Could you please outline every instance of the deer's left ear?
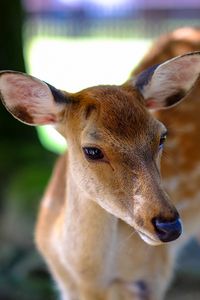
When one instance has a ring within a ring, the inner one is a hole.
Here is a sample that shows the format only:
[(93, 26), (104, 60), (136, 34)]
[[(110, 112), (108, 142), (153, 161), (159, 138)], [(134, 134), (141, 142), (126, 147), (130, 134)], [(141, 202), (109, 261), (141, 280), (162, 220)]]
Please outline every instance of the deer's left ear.
[(67, 93), (63, 92), (44, 82), (38, 79), (27, 74), (22, 73), (13, 71), (0, 71), (0, 99), (7, 109), (14, 117), (23, 122), (30, 125), (34, 125), (57, 124), (62, 121), (63, 113), (66, 107), (70, 102), (70, 98)]
[[(200, 72), (200, 52), (194, 52), (179, 56), (169, 60), (162, 64), (154, 66), (146, 70), (137, 76), (132, 82), (135, 86), (140, 92), (143, 96), (146, 102), (146, 106), (150, 109), (159, 109), (166, 108), (172, 106), (176, 104), (184, 98), (190, 91), (198, 79)], [(131, 81), (130, 79), (129, 85)]]

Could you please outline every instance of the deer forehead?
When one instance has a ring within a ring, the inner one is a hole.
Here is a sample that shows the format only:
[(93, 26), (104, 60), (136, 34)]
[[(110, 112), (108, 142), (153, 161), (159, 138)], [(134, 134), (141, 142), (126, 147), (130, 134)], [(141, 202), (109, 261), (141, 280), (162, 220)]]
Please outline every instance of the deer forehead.
[(91, 88), (81, 92), (81, 94), (75, 96), (80, 99), (80, 105), (79, 107), (83, 117), (78, 119), (82, 119), (82, 124), (78, 124), (77, 113), (74, 109), (73, 119), (76, 124), (82, 130), (82, 142), (94, 143), (97, 142), (111, 144), (118, 144), (126, 146), (128, 144), (132, 146), (133, 143), (139, 142), (144, 139), (152, 141), (163, 129), (163, 125), (152, 117), (145, 107), (143, 100), (136, 90), (130, 93), (124, 88), (117, 86), (101, 86), (99, 87)]

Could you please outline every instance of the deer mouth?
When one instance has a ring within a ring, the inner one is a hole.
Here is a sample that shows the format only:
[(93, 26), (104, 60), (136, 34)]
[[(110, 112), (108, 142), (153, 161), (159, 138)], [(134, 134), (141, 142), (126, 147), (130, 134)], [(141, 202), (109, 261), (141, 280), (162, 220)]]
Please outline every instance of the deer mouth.
[(138, 231), (138, 233), (142, 240), (148, 244), (152, 246), (156, 246), (162, 244), (164, 243), (159, 239), (155, 238), (157, 237), (154, 238), (151, 236), (141, 231)]
[(153, 222), (155, 228), (156, 236), (153, 236), (143, 231), (139, 230), (138, 231), (139, 234), (142, 239), (148, 244), (156, 246), (164, 243), (173, 241), (177, 239), (181, 235), (182, 231), (182, 223), (179, 217), (177, 217), (177, 218), (171, 221), (165, 221), (157, 219), (154, 219)]

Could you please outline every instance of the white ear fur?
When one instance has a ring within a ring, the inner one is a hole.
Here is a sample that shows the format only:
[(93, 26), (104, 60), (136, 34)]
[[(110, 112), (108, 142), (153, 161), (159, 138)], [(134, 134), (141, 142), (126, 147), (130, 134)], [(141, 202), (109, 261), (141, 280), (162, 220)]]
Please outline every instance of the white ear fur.
[(184, 98), (190, 91), (196, 82), (199, 77), (200, 71), (200, 52), (194, 52), (179, 56), (167, 61), (161, 65), (150, 68), (145, 71), (138, 76), (135, 81), (135, 85), (140, 91), (144, 98), (146, 102), (147, 107), (151, 109), (158, 109), (163, 108), (174, 105)]
[[(23, 73), (11, 71), (2, 71), (0, 74), (0, 95), (3, 103), (10, 113), (15, 117), (21, 121), (27, 124), (31, 125), (35, 125), (54, 124), (58, 122), (62, 112), (64, 108), (64, 103), (56, 103), (56, 100), (53, 95), (50, 88), (47, 84), (40, 80), (29, 75)], [(57, 92), (62, 93), (58, 89)], [(54, 87), (54, 91), (56, 90)]]

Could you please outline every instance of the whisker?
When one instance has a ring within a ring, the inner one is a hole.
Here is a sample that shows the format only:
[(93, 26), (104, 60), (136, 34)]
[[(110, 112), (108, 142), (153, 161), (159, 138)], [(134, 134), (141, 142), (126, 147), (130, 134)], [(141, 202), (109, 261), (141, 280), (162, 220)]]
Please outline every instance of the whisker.
[(118, 250), (120, 252), (126, 245), (129, 240), (136, 234), (137, 234), (137, 231), (133, 228), (132, 227), (133, 232), (132, 230), (131, 234), (127, 235), (129, 236), (127, 237), (123, 240), (120, 242), (117, 252)]

